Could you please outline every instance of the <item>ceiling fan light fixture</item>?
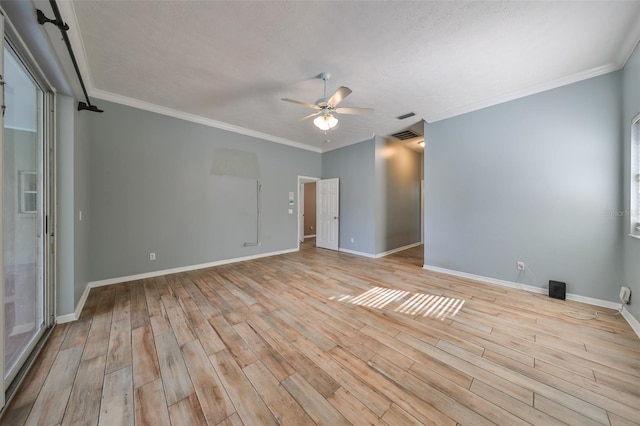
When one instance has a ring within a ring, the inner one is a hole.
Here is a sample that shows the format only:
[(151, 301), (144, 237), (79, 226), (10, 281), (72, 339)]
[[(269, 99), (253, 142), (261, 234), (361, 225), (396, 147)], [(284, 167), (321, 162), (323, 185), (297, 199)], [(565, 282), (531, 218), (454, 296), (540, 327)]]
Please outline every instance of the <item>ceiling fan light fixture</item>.
[(338, 123), (338, 119), (331, 114), (323, 114), (315, 118), (313, 122), (315, 126), (321, 130), (326, 131), (333, 129)]

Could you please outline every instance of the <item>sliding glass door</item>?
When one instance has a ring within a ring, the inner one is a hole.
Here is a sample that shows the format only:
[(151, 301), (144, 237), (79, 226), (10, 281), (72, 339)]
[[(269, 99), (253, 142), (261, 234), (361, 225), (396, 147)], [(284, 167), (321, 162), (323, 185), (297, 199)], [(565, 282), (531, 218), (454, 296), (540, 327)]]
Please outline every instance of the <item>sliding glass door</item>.
[(45, 305), (48, 295), (46, 291), (45, 245), (47, 241), (45, 227), (47, 198), (46, 193), (45, 165), (48, 157), (45, 140), (45, 94), (13, 49), (5, 42), (3, 51), (4, 73), (4, 118), (2, 138), (2, 207), (1, 211), (2, 221), (3, 316), (3, 343), (4, 391), (10, 385), (42, 336), (47, 326)]

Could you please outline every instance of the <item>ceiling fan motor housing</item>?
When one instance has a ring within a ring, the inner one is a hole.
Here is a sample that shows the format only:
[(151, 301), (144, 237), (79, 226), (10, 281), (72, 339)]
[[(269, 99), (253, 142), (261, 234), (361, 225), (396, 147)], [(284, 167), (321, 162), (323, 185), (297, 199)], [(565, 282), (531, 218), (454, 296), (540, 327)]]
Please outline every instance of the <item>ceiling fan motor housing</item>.
[(325, 97), (323, 98), (319, 98), (321, 99), (316, 100), (315, 104), (320, 107), (324, 109), (324, 108), (328, 107), (327, 101), (329, 100)]

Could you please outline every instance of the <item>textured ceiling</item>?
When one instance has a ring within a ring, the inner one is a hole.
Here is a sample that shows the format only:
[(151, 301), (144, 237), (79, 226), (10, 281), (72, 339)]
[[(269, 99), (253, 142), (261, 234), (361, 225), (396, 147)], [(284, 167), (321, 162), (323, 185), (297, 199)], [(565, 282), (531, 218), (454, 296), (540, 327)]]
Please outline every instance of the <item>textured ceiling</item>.
[[(91, 95), (130, 104), (145, 103), (149, 109), (177, 112), (246, 129), (249, 134), (267, 134), (269, 139), (307, 144), (320, 150), (332, 149), (371, 138), (373, 134), (386, 136), (406, 128), (423, 119), (431, 122), (621, 68), (640, 37), (640, 2), (366, 2), (74, 1), (61, 6), (65, 20), (80, 29), (70, 35), (85, 70)], [(297, 122), (311, 110), (279, 100), (286, 97), (313, 103), (322, 96), (323, 86), (317, 75), (325, 71), (330, 72), (329, 93), (344, 84), (354, 91), (341, 105), (375, 108), (373, 116), (340, 116), (339, 127), (325, 134), (314, 128), (312, 121)], [(413, 111), (416, 117), (401, 121), (394, 117)]]

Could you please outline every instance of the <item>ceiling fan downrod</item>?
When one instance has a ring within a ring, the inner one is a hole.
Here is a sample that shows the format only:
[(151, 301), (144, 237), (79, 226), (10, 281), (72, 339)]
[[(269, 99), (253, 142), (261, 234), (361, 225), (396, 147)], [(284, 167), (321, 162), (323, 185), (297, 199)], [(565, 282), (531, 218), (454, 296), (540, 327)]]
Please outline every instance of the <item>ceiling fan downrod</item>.
[(324, 85), (324, 92), (323, 97), (322, 99), (326, 102), (327, 98), (328, 100), (327, 93), (327, 82), (329, 78), (330, 80), (331, 74), (327, 72), (324, 72), (319, 75), (319, 78), (323, 79)]

